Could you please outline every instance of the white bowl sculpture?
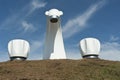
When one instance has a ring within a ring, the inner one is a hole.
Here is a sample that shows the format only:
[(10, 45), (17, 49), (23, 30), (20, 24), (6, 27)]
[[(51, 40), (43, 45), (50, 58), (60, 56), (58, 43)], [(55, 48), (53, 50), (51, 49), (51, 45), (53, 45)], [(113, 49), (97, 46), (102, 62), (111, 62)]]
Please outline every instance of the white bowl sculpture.
[(45, 46), (44, 50), (43, 59), (66, 59), (66, 55), (64, 47), (63, 39), (61, 27), (61, 22), (60, 24), (61, 20), (60, 22), (60, 16), (63, 15), (63, 12), (56, 9), (52, 9), (50, 10), (45, 12), (45, 14), (47, 17), (47, 28), (46, 33)]
[(83, 58), (98, 58), (98, 57), (100, 50), (100, 44), (99, 40), (98, 40), (94, 38), (84, 38), (86, 39), (82, 39), (80, 42), (81, 56), (82, 54)]
[(11, 60), (23, 60), (27, 59), (29, 51), (30, 51), (30, 47), (28, 42), (24, 40), (20, 39), (14, 39), (16, 40), (11, 40), (8, 44), (8, 49), (9, 55)]

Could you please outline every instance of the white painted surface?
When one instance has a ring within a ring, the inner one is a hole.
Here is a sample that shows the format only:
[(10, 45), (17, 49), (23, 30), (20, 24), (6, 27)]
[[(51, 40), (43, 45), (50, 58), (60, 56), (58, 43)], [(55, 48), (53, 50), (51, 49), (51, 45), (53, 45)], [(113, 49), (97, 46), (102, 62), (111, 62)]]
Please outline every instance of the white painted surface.
[(9, 56), (12, 57), (23, 57), (27, 58), (28, 56), (29, 50), (30, 52), (30, 47), (28, 42), (24, 40), (18, 39), (14, 39), (16, 40), (11, 40), (8, 44), (8, 48)]
[(99, 55), (100, 49), (100, 44), (99, 40), (98, 40), (94, 38), (84, 38), (86, 39), (82, 39), (80, 42), (80, 44), (81, 52), (82, 56), (89, 55)]
[[(56, 9), (52, 9), (50, 10), (45, 12), (45, 14), (47, 17), (47, 29), (46, 34), (45, 47), (43, 57), (43, 59), (66, 59), (66, 56), (64, 46), (62, 33), (60, 20), (60, 16), (63, 15), (63, 12)], [(54, 23), (53, 24), (50, 20), (53, 18), (56, 18), (58, 21)]]

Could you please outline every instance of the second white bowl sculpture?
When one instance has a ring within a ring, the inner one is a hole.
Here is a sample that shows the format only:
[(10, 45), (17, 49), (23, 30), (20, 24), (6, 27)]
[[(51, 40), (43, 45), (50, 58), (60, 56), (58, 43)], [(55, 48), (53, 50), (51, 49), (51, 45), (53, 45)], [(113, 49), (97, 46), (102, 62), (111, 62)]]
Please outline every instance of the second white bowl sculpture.
[(23, 60), (27, 59), (28, 55), (28, 54), (30, 51), (30, 47), (28, 42), (24, 40), (20, 39), (14, 39), (16, 40), (11, 40), (8, 44), (8, 49), (9, 55), (11, 60)]
[(98, 58), (100, 50), (100, 43), (98, 39), (92, 38), (84, 38), (86, 39), (82, 39), (80, 42), (81, 56), (82, 54), (83, 58)]

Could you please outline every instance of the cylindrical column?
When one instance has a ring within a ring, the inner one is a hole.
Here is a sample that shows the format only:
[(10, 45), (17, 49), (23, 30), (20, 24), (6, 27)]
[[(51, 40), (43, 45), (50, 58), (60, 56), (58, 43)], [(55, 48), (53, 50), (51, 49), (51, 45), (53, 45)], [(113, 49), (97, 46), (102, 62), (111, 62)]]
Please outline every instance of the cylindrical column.
[(60, 20), (60, 16), (63, 15), (63, 12), (56, 9), (52, 9), (50, 10), (45, 12), (45, 14), (47, 17), (47, 29), (46, 33), (45, 46), (43, 57), (43, 59), (66, 59), (66, 56), (64, 46), (62, 33)]

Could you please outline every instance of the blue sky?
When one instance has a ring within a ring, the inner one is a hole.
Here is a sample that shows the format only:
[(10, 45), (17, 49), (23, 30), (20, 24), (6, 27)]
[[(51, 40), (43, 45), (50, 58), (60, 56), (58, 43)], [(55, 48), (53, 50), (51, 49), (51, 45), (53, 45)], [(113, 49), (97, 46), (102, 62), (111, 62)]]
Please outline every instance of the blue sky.
[(120, 23), (120, 1), (118, 0), (0, 0), (0, 61), (5, 61), (9, 60), (9, 58), (7, 48), (8, 42), (11, 40), (20, 38), (29, 41), (29, 42), (31, 46), (31, 51), (29, 54), (29, 60), (40, 60), (43, 53), (45, 36), (46, 32), (46, 17), (44, 13), (48, 10), (54, 8), (56, 8), (62, 11), (63, 11), (63, 16), (61, 16), (61, 23), (63, 32), (65, 47), (66, 52), (68, 60), (69, 59), (81, 59), (81, 56), (79, 46), (79, 41), (84, 38), (88, 37), (92, 37), (96, 38), (100, 40), (101, 44), (100, 58), (110, 60), (119, 60), (120, 62), (120, 29), (119, 31)]

